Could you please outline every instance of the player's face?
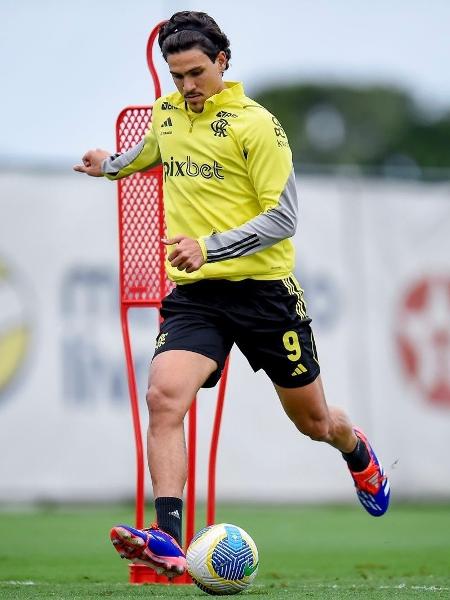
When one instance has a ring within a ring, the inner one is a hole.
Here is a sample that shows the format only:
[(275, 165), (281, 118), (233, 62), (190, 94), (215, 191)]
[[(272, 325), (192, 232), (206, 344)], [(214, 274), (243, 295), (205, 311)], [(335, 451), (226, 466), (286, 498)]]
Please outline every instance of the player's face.
[(221, 51), (214, 62), (203, 52), (197, 48), (193, 48), (185, 51), (168, 55), (167, 61), (171, 75), (179, 92), (183, 95), (191, 109), (195, 112), (201, 112), (207, 99), (225, 88), (222, 78), (223, 69), (226, 63), (225, 53)]

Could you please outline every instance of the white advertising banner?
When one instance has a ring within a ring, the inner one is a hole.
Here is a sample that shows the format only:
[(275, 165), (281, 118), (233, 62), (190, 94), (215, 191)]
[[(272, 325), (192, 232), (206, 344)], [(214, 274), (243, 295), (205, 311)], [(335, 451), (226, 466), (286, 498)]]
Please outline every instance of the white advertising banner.
[(448, 463), (450, 448), (450, 185), (401, 184), (382, 189), (374, 184), (364, 195), (364, 245), (363, 250), (366, 279), (368, 353), (371, 424), (386, 454), (395, 460), (395, 479), (399, 494), (406, 496), (417, 494), (447, 498), (450, 494), (450, 470)]
[[(135, 454), (118, 305), (116, 185), (77, 175), (24, 175), (0, 173), (0, 502), (111, 500), (133, 497), (135, 486)], [(370, 180), (305, 178), (299, 182), (300, 224), (295, 240), (297, 248), (297, 276), (303, 287), (313, 324), (328, 403), (343, 406), (370, 435), (393, 480), (393, 494), (399, 498), (450, 498), (450, 479), (447, 462), (450, 446), (450, 185), (375, 182)], [(263, 373), (254, 374), (239, 351), (233, 350), (218, 456), (217, 479), (218, 499), (318, 501), (353, 500), (353, 484), (337, 451), (301, 436), (283, 413), (272, 386)], [(157, 330), (157, 312), (136, 308), (130, 316), (143, 425), (147, 419), (145, 401), (147, 372)], [(198, 496), (205, 497), (207, 456), (217, 388), (199, 394), (198, 457)]]

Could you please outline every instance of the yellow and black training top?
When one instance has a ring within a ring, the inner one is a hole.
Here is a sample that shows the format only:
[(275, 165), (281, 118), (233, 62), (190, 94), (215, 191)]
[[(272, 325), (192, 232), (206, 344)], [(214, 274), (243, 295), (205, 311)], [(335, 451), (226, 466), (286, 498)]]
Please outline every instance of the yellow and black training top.
[(244, 95), (242, 83), (226, 82), (226, 88), (208, 99), (201, 113), (195, 113), (189, 109), (182, 95), (177, 92), (159, 99), (154, 103), (152, 125), (141, 142), (123, 154), (116, 154), (106, 159), (102, 166), (104, 175), (110, 179), (118, 179), (162, 163), (164, 176), (164, 204), (168, 238), (180, 234), (199, 240), (206, 262), (197, 272), (189, 273), (175, 269), (166, 261), (168, 276), (178, 284), (207, 279), (221, 279), (238, 280), (246, 278), (266, 280), (287, 278), (294, 267), (294, 249), (290, 237), (294, 234), (297, 220), (297, 199), (291, 151), (284, 131), (277, 119), (259, 104)]

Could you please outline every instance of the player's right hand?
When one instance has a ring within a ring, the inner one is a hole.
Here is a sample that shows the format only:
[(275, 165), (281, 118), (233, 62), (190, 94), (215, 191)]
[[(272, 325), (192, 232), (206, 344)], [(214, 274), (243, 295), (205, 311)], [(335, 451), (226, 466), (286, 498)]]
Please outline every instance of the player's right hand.
[(94, 150), (88, 150), (82, 158), (82, 164), (75, 165), (73, 169), (78, 172), (84, 173), (91, 176), (98, 177), (103, 176), (102, 170), (102, 166), (103, 160), (111, 155), (111, 153), (105, 150), (99, 149), (98, 148)]

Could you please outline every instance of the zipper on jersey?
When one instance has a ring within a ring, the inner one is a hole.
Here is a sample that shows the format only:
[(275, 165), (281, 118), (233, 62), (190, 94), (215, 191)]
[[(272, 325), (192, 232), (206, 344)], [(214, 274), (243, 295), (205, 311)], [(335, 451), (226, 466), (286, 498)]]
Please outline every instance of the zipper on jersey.
[(189, 124), (189, 128), (188, 133), (192, 133), (193, 127), (195, 122), (200, 116), (200, 114), (192, 119), (190, 117), (187, 111), (187, 109), (184, 113), (186, 118), (188, 119)]
[(186, 115), (189, 121), (189, 129), (188, 133), (192, 133), (194, 124), (198, 117), (193, 118), (192, 121), (188, 115)]

